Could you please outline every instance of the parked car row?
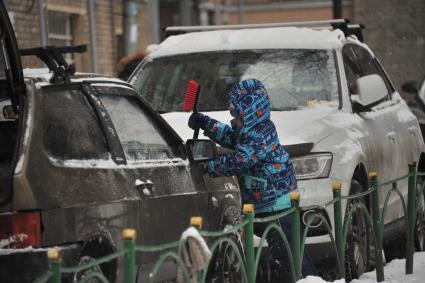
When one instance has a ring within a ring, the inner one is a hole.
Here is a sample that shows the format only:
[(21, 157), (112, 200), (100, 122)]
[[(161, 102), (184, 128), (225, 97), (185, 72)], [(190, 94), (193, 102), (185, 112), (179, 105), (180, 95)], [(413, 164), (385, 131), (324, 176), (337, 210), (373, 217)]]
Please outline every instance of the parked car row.
[[(136, 244), (157, 244), (176, 240), (188, 225), (190, 217), (195, 215), (204, 217), (204, 230), (218, 230), (240, 221), (241, 198), (238, 184), (233, 177), (210, 178), (202, 172), (202, 163), (215, 158), (215, 144), (208, 140), (191, 140), (192, 131), (187, 127), (188, 114), (182, 112), (184, 88), (190, 78), (202, 83), (200, 110), (223, 122), (230, 120), (225, 92), (232, 84), (242, 79), (254, 77), (264, 82), (272, 101), (272, 120), (276, 123), (280, 138), (293, 159), (301, 192), (301, 205), (324, 204), (332, 198), (331, 181), (341, 181), (343, 194), (352, 194), (368, 189), (368, 171), (377, 171), (381, 181), (406, 174), (408, 161), (418, 161), (418, 170), (425, 170), (424, 155), (425, 147), (417, 120), (395, 89), (373, 52), (345, 29), (347, 23), (337, 22), (332, 30), (291, 27), (250, 26), (220, 28), (208, 27), (213, 31), (180, 30), (183, 34), (169, 37), (153, 52), (146, 57), (127, 83), (107, 76), (77, 73), (57, 56), (58, 52), (43, 48), (35, 50), (50, 61), (50, 70), (22, 70), (19, 51), (4, 3), (0, 0), (0, 47), (4, 52), (0, 54), (0, 220), (0, 282), (31, 282), (47, 269), (46, 248), (55, 246), (60, 250), (64, 265), (74, 265), (88, 262), (122, 248), (121, 230), (130, 227), (138, 230)], [(359, 211), (351, 224), (346, 259), (347, 279), (355, 278), (372, 267), (370, 261), (372, 250), (363, 215)], [(316, 222), (310, 232), (308, 242), (316, 262), (332, 257), (329, 238), (321, 222)], [(390, 199), (384, 235), (390, 239), (402, 230), (402, 206), (399, 199)], [(216, 254), (208, 280), (212, 282), (238, 281), (224, 270), (224, 254)], [(110, 281), (121, 282), (123, 274), (121, 260), (100, 264), (99, 269)], [(138, 282), (145, 281), (157, 254), (137, 255)], [(418, 207), (416, 237), (419, 248), (423, 249), (424, 240), (423, 205)], [(175, 276), (175, 263), (169, 261), (157, 280), (173, 280)], [(332, 223), (333, 211), (324, 208), (321, 212)], [(399, 185), (403, 195), (407, 196), (407, 182)], [(418, 187), (422, 201), (423, 181), (418, 177)], [(307, 209), (302, 216), (304, 224), (311, 214)], [(79, 279), (83, 274), (76, 273), (65, 279)], [(365, 197), (364, 202), (370, 207), (370, 200)], [(34, 54), (34, 50), (20, 53)]]

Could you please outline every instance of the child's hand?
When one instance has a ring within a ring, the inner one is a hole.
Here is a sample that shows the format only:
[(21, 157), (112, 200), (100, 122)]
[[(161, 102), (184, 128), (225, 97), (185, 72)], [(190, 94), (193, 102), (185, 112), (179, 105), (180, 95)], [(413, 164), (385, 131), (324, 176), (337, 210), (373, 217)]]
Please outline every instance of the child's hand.
[(207, 116), (201, 113), (197, 113), (193, 112), (188, 121), (188, 125), (191, 129), (195, 129), (194, 130), (199, 128), (204, 129), (206, 125), (207, 121)]

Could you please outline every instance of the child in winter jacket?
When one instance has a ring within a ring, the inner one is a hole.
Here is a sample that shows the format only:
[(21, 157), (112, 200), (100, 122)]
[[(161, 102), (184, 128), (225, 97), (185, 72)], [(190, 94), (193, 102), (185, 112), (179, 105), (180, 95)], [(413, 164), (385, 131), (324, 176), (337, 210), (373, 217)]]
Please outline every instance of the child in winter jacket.
[[(255, 79), (248, 79), (235, 84), (228, 93), (230, 101), (230, 112), (233, 118), (229, 126), (200, 113), (193, 113), (189, 120), (189, 127), (194, 129), (199, 128), (204, 129), (204, 134), (222, 146), (234, 150), (232, 153), (220, 156), (207, 164), (208, 173), (213, 177), (234, 175), (238, 177), (242, 195), (243, 203), (249, 203), (254, 204), (256, 217), (264, 217), (279, 213), (290, 207), (290, 192), (298, 190), (294, 169), (289, 156), (280, 143), (274, 124), (270, 119), (270, 99), (262, 83)], [(280, 235), (273, 229), (267, 238), (272, 255), (278, 261), (289, 278), (289, 260)], [(290, 217), (281, 217), (278, 222), (289, 241), (291, 225)], [(303, 261), (303, 275), (316, 275), (315, 269), (306, 255)], [(268, 223), (264, 225), (259, 224), (255, 228), (256, 234), (261, 235)]]

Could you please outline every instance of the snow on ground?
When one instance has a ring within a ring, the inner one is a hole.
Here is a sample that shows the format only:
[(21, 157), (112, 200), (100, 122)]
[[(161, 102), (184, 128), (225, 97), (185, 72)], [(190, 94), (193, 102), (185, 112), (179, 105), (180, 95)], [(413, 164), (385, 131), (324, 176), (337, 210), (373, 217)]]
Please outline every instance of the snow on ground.
[[(420, 253), (415, 253), (414, 258), (414, 270), (413, 274), (407, 275), (405, 273), (405, 259), (398, 259), (394, 260), (387, 264), (384, 268), (385, 281), (382, 283), (421, 283), (425, 282), (425, 252)], [(351, 283), (376, 283), (376, 271), (363, 274), (359, 279), (352, 280)], [(325, 283), (328, 281), (325, 281), (319, 277), (309, 276), (307, 278), (297, 281), (297, 283)], [(334, 283), (345, 283), (345, 280), (342, 279), (334, 281)]]

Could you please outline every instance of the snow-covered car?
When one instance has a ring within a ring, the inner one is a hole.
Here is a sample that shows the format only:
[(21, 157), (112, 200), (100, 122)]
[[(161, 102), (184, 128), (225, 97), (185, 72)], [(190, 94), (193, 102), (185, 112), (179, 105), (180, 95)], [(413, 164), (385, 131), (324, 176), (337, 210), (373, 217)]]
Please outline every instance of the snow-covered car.
[[(147, 104), (128, 83), (106, 76), (91, 74), (73, 74), (75, 70), (64, 61), (60, 53), (67, 49), (45, 47), (19, 51), (3, 2), (0, 0), (0, 49), (0, 154), (0, 282), (32, 282), (48, 269), (46, 251), (50, 246), (59, 249), (64, 266), (75, 266), (123, 249), (122, 231), (126, 228), (133, 228), (137, 230), (136, 244), (159, 244), (178, 240), (184, 230), (188, 228), (191, 216), (203, 216), (204, 229), (219, 230), (240, 220), (240, 195), (237, 182), (231, 177), (215, 180), (205, 176), (196, 162), (214, 158), (215, 145), (210, 141), (197, 140), (185, 144), (164, 119)], [(98, 270), (111, 282), (123, 282), (122, 258), (101, 264)], [(138, 253), (136, 259), (139, 281), (145, 282), (158, 253)], [(22, 70), (19, 53), (23, 55), (35, 54), (44, 59), (51, 70)], [(158, 280), (175, 279), (175, 263), (168, 261), (164, 272), (160, 272)], [(222, 255), (214, 263), (210, 276), (217, 277), (216, 268), (223, 268)], [(84, 273), (67, 274), (67, 279), (79, 279)]]
[[(331, 181), (342, 182), (342, 194), (347, 195), (368, 190), (368, 172), (377, 171), (380, 182), (406, 175), (409, 161), (417, 161), (419, 171), (425, 171), (424, 142), (416, 119), (396, 90), (376, 57), (366, 44), (358, 40), (359, 29), (342, 21), (307, 23), (322, 26), (330, 23), (334, 28), (313, 28), (263, 25), (188, 27), (174, 27), (167, 30), (178, 35), (170, 36), (138, 66), (129, 81), (138, 91), (170, 124), (185, 139), (191, 138), (192, 132), (186, 124), (191, 113), (181, 112), (186, 83), (192, 78), (201, 84), (199, 111), (228, 124), (231, 119), (226, 92), (232, 84), (242, 79), (257, 78), (263, 82), (271, 98), (272, 111), (271, 118), (276, 125), (280, 140), (292, 157), (301, 191), (301, 206), (322, 205), (332, 200)], [(370, 237), (365, 237), (369, 228), (362, 213), (358, 211), (351, 225), (348, 239), (346, 257), (347, 278), (356, 277), (371, 267)], [(331, 257), (333, 252), (323, 224), (318, 220), (309, 234), (308, 243), (318, 264)], [(384, 239), (386, 241), (404, 233), (402, 204), (398, 198), (392, 197), (389, 201), (385, 220)], [(417, 240), (423, 250), (423, 205), (418, 207)], [(333, 211), (331, 206), (319, 211), (333, 223)], [(381, 210), (389, 187), (380, 189)], [(398, 185), (405, 198), (407, 194), (407, 180)], [(304, 224), (312, 213), (305, 210), (303, 217)], [(424, 182), (418, 177), (418, 188), (422, 189)], [(370, 200), (366, 196), (364, 201), (370, 207)]]

